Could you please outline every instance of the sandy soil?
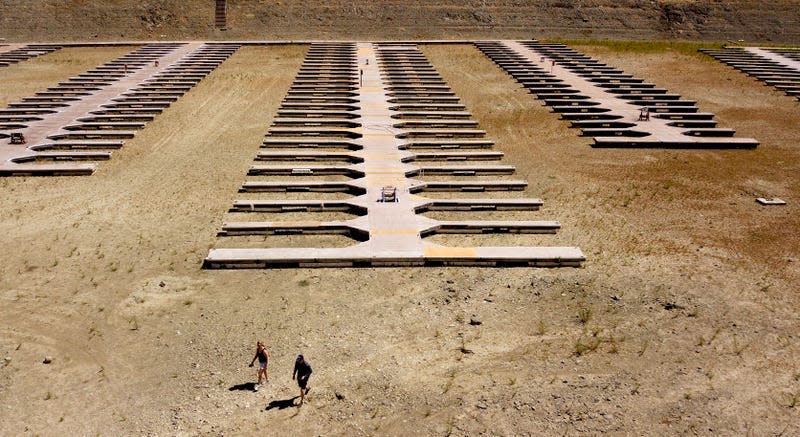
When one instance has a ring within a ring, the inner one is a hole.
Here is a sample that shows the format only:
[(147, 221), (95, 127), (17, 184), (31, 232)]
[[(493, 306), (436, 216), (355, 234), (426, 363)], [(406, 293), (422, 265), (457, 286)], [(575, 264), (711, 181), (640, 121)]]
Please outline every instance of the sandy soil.
[[(798, 226), (798, 102), (706, 58), (667, 51), (651, 53), (611, 52), (601, 47), (580, 48), (698, 101), (701, 109), (716, 112), (721, 124), (763, 141), (756, 151), (595, 150), (471, 46), (435, 46), (423, 48), (507, 158), (531, 184), (526, 195), (542, 197), (546, 206), (535, 216), (562, 221), (563, 231), (538, 242), (581, 246), (589, 259), (581, 269), (344, 269), (245, 271), (204, 271), (199, 269), (268, 126), (304, 55), (305, 47), (243, 48), (145, 129), (89, 178), (17, 178), (0, 180), (0, 233), (4, 250), (0, 264), (0, 423), (1, 434), (155, 434), (474, 435), (627, 434), (788, 435), (800, 433), (797, 293), (800, 280)], [(308, 403), (301, 408), (287, 407), (298, 391), (290, 378), (293, 357), (302, 351), (314, 367)], [(266, 341), (272, 358), (269, 384), (256, 393), (246, 389), (256, 373), (247, 367), (258, 339)], [(787, 207), (759, 207), (753, 199), (761, 195), (783, 197)]]

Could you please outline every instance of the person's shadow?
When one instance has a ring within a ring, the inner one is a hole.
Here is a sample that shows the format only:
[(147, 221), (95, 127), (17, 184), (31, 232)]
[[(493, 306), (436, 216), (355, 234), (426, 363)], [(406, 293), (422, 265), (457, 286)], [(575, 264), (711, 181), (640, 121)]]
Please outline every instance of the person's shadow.
[(279, 400), (275, 400), (271, 401), (265, 409), (265, 412), (276, 408), (280, 410), (294, 406), (294, 401), (300, 396), (296, 396), (290, 399)]
[(246, 383), (238, 384), (230, 387), (228, 391), (253, 391), (255, 390), (255, 386), (256, 384), (252, 382), (248, 382)]

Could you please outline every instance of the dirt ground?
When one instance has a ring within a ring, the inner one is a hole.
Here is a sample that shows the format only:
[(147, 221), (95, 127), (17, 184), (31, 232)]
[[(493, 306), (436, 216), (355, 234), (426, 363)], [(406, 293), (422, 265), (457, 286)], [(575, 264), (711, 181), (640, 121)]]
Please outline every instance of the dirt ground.
[[(299, 46), (243, 48), (138, 134), (90, 177), (0, 179), (0, 372), (0, 435), (193, 435), (197, 434), (410, 435), (509, 435), (596, 434), (795, 435), (800, 433), (800, 348), (797, 337), (800, 276), (798, 103), (721, 64), (696, 55), (666, 50), (642, 53), (591, 46), (576, 47), (698, 102), (701, 110), (715, 112), (721, 124), (763, 143), (754, 151), (596, 150), (471, 46), (431, 45), (423, 49), (517, 171), (530, 185), (526, 195), (543, 198), (546, 206), (534, 216), (563, 222), (559, 235), (536, 238), (544, 244), (580, 246), (589, 258), (582, 269), (425, 268), (208, 271), (199, 269), (243, 178), (306, 50)], [(295, 354), (304, 352), (314, 369), (308, 401), (301, 409), (289, 405), (298, 392), (290, 377)], [(256, 377), (249, 364), (257, 340), (266, 341), (271, 357), (269, 384), (256, 393), (246, 388)], [(3, 69), (4, 96), (25, 88), (26, 62)], [(52, 55), (28, 62), (49, 63), (66, 77), (73, 74)], [(754, 200), (761, 196), (784, 198), (787, 206), (761, 207)], [(104, 57), (93, 48), (58, 55)], [(494, 244), (519, 242), (493, 237)]]

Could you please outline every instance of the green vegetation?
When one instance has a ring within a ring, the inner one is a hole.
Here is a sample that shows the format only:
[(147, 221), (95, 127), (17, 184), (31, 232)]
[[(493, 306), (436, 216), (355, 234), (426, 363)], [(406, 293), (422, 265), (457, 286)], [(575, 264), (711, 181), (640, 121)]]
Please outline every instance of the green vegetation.
[(592, 319), (592, 311), (591, 307), (581, 307), (578, 312), (578, 320), (583, 324), (585, 324)]
[(613, 51), (622, 52), (645, 53), (656, 53), (668, 51), (689, 55), (703, 55), (697, 51), (702, 48), (720, 48), (725, 44), (718, 42), (700, 42), (678, 41), (643, 41), (621, 40), (588, 39), (584, 40), (580, 39), (551, 39), (543, 42), (559, 43), (571, 46), (584, 46), (589, 45), (605, 47)]
[(581, 356), (588, 352), (592, 352), (597, 350), (601, 342), (600, 339), (593, 337), (584, 342), (582, 337), (575, 342), (573, 353), (577, 356)]

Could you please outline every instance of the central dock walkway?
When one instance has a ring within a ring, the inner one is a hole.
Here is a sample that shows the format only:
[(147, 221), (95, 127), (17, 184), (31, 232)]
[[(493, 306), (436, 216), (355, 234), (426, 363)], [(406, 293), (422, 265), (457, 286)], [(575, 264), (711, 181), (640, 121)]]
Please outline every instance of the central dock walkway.
[(402, 162), (399, 147), (403, 141), (396, 137), (400, 132), (392, 126), (397, 122), (391, 118), (392, 113), (375, 48), (374, 44), (360, 43), (358, 47), (358, 64), (363, 74), (363, 80), (359, 89), (361, 108), (359, 112), (363, 135), (361, 141), (365, 146), (366, 159), (363, 165), (367, 192), (367, 200), (376, 200), (381, 198), (382, 187), (391, 186), (396, 188), (397, 202), (368, 202), (368, 229), (370, 237), (370, 245), (386, 253), (393, 252), (405, 258), (419, 258), (423, 251), (422, 239), (418, 237), (419, 233), (418, 216), (413, 209), (408, 207), (411, 203), (408, 181), (405, 174), (409, 169), (408, 165)]
[[(426, 191), (465, 191), (520, 190), (526, 185), (519, 181), (469, 181), (459, 180), (424, 182), (413, 178), (426, 175), (474, 176), (484, 174), (509, 174), (514, 167), (462, 163), (500, 159), (502, 154), (495, 152), (465, 152), (461, 149), (491, 146), (465, 110), (414, 44), (314, 44), (263, 145), (268, 148), (344, 149), (348, 152), (261, 152), (257, 159), (276, 161), (343, 161), (350, 165), (252, 166), (249, 175), (272, 175), (284, 178), (277, 181), (247, 181), (241, 192), (343, 192), (355, 196), (345, 200), (236, 200), (231, 213), (308, 213), (343, 210), (359, 217), (338, 221), (225, 222), (219, 237), (264, 235), (341, 234), (360, 242), (348, 247), (225, 248), (211, 249), (203, 265), (207, 268), (482, 265), (489, 266), (579, 266), (585, 257), (576, 247), (452, 247), (431, 243), (424, 238), (439, 233), (555, 233), (560, 224), (550, 221), (438, 221), (420, 214), (430, 210), (509, 210), (536, 211), (542, 202), (537, 199), (428, 199), (417, 194)], [(286, 181), (285, 177), (315, 178), (327, 175), (349, 176), (349, 182), (319, 181)], [(427, 161), (456, 161), (459, 165), (425, 165), (418, 162)], [(416, 152), (421, 147), (435, 152)]]

